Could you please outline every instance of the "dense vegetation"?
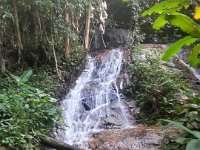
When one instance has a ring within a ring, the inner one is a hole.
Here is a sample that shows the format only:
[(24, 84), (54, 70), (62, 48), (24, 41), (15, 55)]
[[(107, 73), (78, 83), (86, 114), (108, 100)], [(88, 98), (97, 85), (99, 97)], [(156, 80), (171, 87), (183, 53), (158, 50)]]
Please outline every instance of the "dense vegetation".
[[(167, 60), (168, 60), (174, 55), (184, 46), (189, 46), (200, 39), (200, 25), (194, 21), (191, 17), (184, 14), (180, 12), (183, 8), (188, 9), (192, 2), (189, 0), (166, 0), (164, 1), (153, 6), (153, 7), (146, 11), (142, 14), (143, 16), (148, 15), (150, 15), (154, 13), (158, 13), (160, 15), (159, 16), (155, 21), (153, 25), (153, 29), (159, 30), (168, 23), (173, 26), (179, 27), (183, 32), (187, 33), (187, 36), (184, 37), (179, 40), (172, 45), (170, 47), (163, 56), (162, 59), (166, 61)], [(200, 62), (199, 55), (199, 44), (197, 44), (190, 53), (189, 58), (189, 62), (190, 66), (194, 67), (195, 66)], [(199, 6), (196, 6), (196, 11), (194, 15), (195, 20), (200, 18), (199, 13)]]
[[(73, 1), (36, 0), (38, 1), (26, 0), (17, 1), (15, 0), (11, 1), (5, 0), (0, 1), (0, 15), (1, 19), (0, 24), (0, 60), (1, 72), (5, 72), (6, 68), (8, 70), (31, 67), (35, 69), (47, 64), (53, 66), (59, 78), (61, 78), (62, 72), (62, 67), (70, 67), (65, 65), (74, 57), (70, 57), (75, 53), (77, 58), (82, 58), (83, 54), (89, 47), (91, 31), (97, 29), (101, 23), (98, 18), (102, 17), (102, 3), (100, 0), (92, 1), (81, 0), (77, 2)], [(95, 16), (94, 20), (91, 16)]]
[[(177, 52), (184, 45), (188, 45), (199, 39), (199, 25), (189, 17), (180, 13), (182, 7), (189, 8), (183, 11), (187, 14), (194, 10), (194, 2), (191, 6), (189, 0), (168, 0), (170, 11), (162, 8), (158, 5), (152, 9), (148, 9), (161, 0), (107, 0), (109, 18), (105, 24), (106, 15), (104, 11), (105, 7), (101, 0), (15, 0), (1, 0), (0, 3), (0, 150), (2, 146), (11, 149), (39, 149), (39, 135), (44, 134), (49, 135), (57, 123), (60, 123), (60, 112), (58, 99), (62, 96), (60, 93), (60, 88), (65, 91), (67, 86), (74, 81), (81, 71), (84, 65), (86, 56), (90, 49), (90, 43), (95, 31), (98, 30), (103, 34), (105, 26), (116, 28), (125, 28), (131, 30), (129, 46), (133, 47), (141, 42), (166, 43), (173, 42), (184, 34), (176, 27), (179, 27), (190, 36), (179, 41), (170, 49), (165, 56), (167, 59)], [(153, 124), (158, 122), (158, 119), (171, 119), (181, 122), (187, 127), (186, 130), (189, 134), (185, 133), (173, 144), (167, 146), (168, 149), (184, 149), (187, 142), (200, 137), (193, 134), (192, 130), (199, 130), (200, 123), (199, 110), (200, 99), (197, 91), (191, 88), (191, 85), (184, 80), (181, 72), (175, 69), (167, 63), (160, 60), (163, 51), (151, 49), (147, 52), (141, 47), (138, 47), (133, 49), (134, 59), (134, 63), (130, 65), (130, 73), (132, 76), (132, 84), (126, 88), (125, 93), (130, 98), (135, 100), (141, 112), (138, 117), (139, 122)], [(190, 56), (190, 63), (193, 67), (200, 61), (199, 56), (199, 45), (196, 45)], [(145, 18), (140, 15), (145, 9), (147, 14), (157, 13), (161, 16), (154, 15)], [(57, 86), (64, 77), (66, 83), (63, 87)], [(151, 29), (153, 20), (158, 17), (154, 24), (154, 29), (160, 29), (160, 31), (155, 31)], [(175, 23), (179, 18), (184, 18), (183, 23)], [(140, 56), (141, 52), (147, 54), (143, 60)], [(172, 7), (172, 1), (177, 5), (181, 7)], [(170, 24), (176, 26), (171, 28)], [(30, 69), (34, 71), (27, 71), (26, 70)]]
[[(180, 74), (174, 74), (174, 70), (170, 67), (163, 67), (163, 63), (156, 59), (156, 53), (152, 54), (147, 54), (145, 60), (135, 60), (134, 66), (130, 66), (132, 71), (134, 69), (133, 80), (134, 84), (131, 86), (129, 86), (125, 92), (128, 95), (132, 95), (136, 100), (137, 105), (140, 106), (141, 110), (140, 116), (142, 120), (145, 119), (147, 123), (151, 123), (160, 118), (167, 118), (175, 120), (180, 122), (178, 122), (167, 120), (163, 120), (170, 124), (175, 126), (185, 131), (183, 134), (174, 141), (166, 146), (165, 149), (175, 149), (198, 150), (200, 146), (200, 134), (199, 130), (200, 120), (199, 103), (200, 105), (199, 91), (194, 92), (190, 90), (190, 89), (184, 81), (182, 81)], [(183, 8), (188, 9), (194, 7), (189, 7), (196, 5), (194, 16), (195, 19), (199, 19), (200, 13), (199, 11), (200, 9), (198, 5), (199, 1), (181, 0), (164, 0), (145, 11), (142, 15), (151, 15), (154, 13), (160, 14), (153, 24), (153, 29), (159, 30), (167, 24), (180, 28), (184, 32), (188, 35), (179, 40), (170, 46), (167, 50), (162, 57), (163, 60), (168, 60), (180, 50), (184, 45), (188, 46), (194, 43), (199, 40), (199, 24), (194, 21), (191, 17), (184, 14), (180, 12)], [(193, 67), (198, 65), (200, 61), (199, 56), (199, 44), (196, 44), (193, 49), (190, 53), (188, 57), (189, 64)], [(186, 99), (182, 98), (186, 96)], [(149, 119), (154, 119), (153, 121)], [(182, 123), (185, 125), (184, 127)]]
[[(0, 145), (10, 149), (39, 149), (40, 145), (39, 138), (40, 133), (48, 135), (59, 121), (60, 112), (58, 100), (62, 95), (58, 92), (66, 90), (66, 86), (57, 86), (59, 82), (64, 76), (68, 86), (80, 72), (84, 65), (85, 57), (89, 48), (90, 38), (93, 31), (103, 24), (99, 19), (102, 15), (103, 6), (101, 0), (92, 1), (88, 0), (70, 1), (38, 0), (35, 1), (31, 0), (1, 0), (0, 3), (0, 87)], [(23, 71), (32, 68), (33, 74), (27, 82), (21, 82), (20, 78), (28, 77), (26, 73), (31, 74)], [(20, 77), (14, 76), (19, 75)]]
[[(163, 124), (163, 121), (159, 119), (168, 119), (180, 122), (185, 125), (186, 129), (196, 130), (200, 130), (200, 105), (200, 94), (198, 90), (191, 85), (185, 78), (186, 74), (178, 69), (175, 65), (173, 61), (169, 63), (164, 62), (160, 59), (163, 54), (163, 50), (159, 48), (155, 48), (145, 45), (141, 45), (133, 49), (133, 63), (129, 65), (129, 69), (132, 83), (125, 89), (124, 94), (128, 97), (136, 102), (136, 106), (140, 109), (139, 113), (137, 115), (137, 119), (139, 123), (151, 124)], [(183, 133), (180, 137), (176, 139), (175, 143), (170, 142), (166, 149), (185, 149), (186, 143), (192, 139), (195, 139), (195, 136), (188, 133)], [(177, 125), (177, 122), (171, 124)], [(195, 148), (190, 150), (196, 150)], [(180, 124), (178, 127), (180, 128)]]
[[(170, 67), (167, 63), (163, 63), (160, 59), (162, 52), (160, 49), (156, 49), (150, 48), (143, 46), (135, 48), (133, 52), (133, 61), (134, 63), (130, 65), (130, 70), (132, 75), (131, 78), (133, 82), (131, 86), (128, 87), (125, 91), (126, 95), (133, 98), (136, 102), (141, 110), (139, 116), (142, 122), (155, 123), (157, 120), (157, 118), (166, 118), (173, 117), (174, 115), (173, 109), (177, 107), (178, 103), (180, 103), (179, 99), (183, 96), (183, 94), (189, 93), (189, 89), (188, 84), (185, 83), (184, 80), (181, 80), (181, 76), (183, 76), (181, 72)], [(141, 56), (145, 54), (145, 59)]]
[[(39, 149), (39, 134), (48, 134), (54, 128), (55, 124), (59, 122), (60, 108), (56, 104), (57, 100), (50, 95), (51, 89), (46, 90), (46, 93), (37, 88), (30, 86), (30, 84), (26, 83), (32, 74), (32, 71), (25, 71), (20, 77), (12, 75), (6, 77), (6, 81), (1, 75), (0, 82), (1, 82), (0, 89), (1, 89), (0, 94), (0, 145), (12, 149)], [(48, 85), (53, 87), (54, 84), (50, 84)]]

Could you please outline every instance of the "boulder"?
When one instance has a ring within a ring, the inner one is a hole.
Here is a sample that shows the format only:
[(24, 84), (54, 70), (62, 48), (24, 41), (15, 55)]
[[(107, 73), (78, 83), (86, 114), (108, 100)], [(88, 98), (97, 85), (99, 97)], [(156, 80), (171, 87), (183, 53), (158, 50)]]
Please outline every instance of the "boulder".
[(129, 34), (128, 30), (123, 29), (107, 28), (106, 29), (104, 34), (103, 34), (97, 31), (96, 32), (93, 37), (92, 39), (91, 48), (93, 51), (97, 50), (101, 50), (113, 48), (124, 47), (127, 45), (128, 39), (128, 34)]
[(151, 126), (139, 125), (133, 126), (135, 127), (125, 129), (101, 131), (93, 134), (93, 137), (89, 143), (89, 148), (93, 150), (161, 150), (163, 146), (163, 145), (167, 140), (169, 138), (174, 138), (179, 132), (179, 130), (175, 128), (169, 128), (162, 131), (161, 131), (159, 127)]

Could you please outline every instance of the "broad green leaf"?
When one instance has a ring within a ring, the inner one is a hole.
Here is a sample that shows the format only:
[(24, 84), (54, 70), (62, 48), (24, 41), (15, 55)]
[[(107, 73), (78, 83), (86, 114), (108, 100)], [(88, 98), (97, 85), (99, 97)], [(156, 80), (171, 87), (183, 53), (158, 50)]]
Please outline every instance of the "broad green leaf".
[(198, 139), (194, 139), (190, 141), (187, 145), (186, 150), (200, 150), (200, 140)]
[(200, 139), (200, 132), (198, 131), (192, 131), (192, 134), (199, 139)]
[(154, 21), (153, 28), (157, 30), (161, 30), (159, 29), (166, 25), (167, 21), (165, 19), (165, 14), (164, 13), (162, 14)]
[(174, 141), (179, 144), (184, 144), (188, 143), (188, 139), (189, 141), (190, 139), (182, 137), (179, 137)]
[(156, 13), (161, 14), (164, 12), (173, 11), (178, 11), (184, 7), (184, 8), (188, 8), (191, 1), (189, 0), (166, 0), (164, 1), (159, 3), (155, 5), (149, 9), (142, 13), (142, 16), (151, 15), (152, 13)]
[(129, 0), (122, 0), (123, 3), (127, 3), (131, 1)]
[(199, 58), (200, 52), (200, 44), (196, 45), (190, 53), (188, 59), (189, 57), (189, 63), (191, 67), (193, 67), (197, 65), (200, 61), (200, 56)]
[(16, 76), (12, 74), (11, 75), (14, 80), (16, 80), (16, 82), (19, 82), (20, 81), (20, 77), (18, 76)]
[(194, 38), (190, 36), (187, 36), (179, 40), (169, 47), (165, 53), (162, 57), (162, 60), (167, 61), (169, 59), (179, 51), (184, 45), (188, 46), (192, 44), (193, 43), (198, 40), (198, 38)]
[(181, 124), (181, 123), (174, 121), (163, 119), (165, 121), (177, 127), (178, 128), (183, 130), (193, 135), (197, 138), (200, 139), (200, 132), (196, 131), (193, 131), (186, 127)]
[(24, 83), (28, 81), (28, 80), (32, 75), (33, 71), (32, 73), (32, 70), (28, 70), (24, 72), (20, 77), (20, 81), (18, 82), (23, 83)]
[(184, 32), (185, 32), (194, 37), (200, 37), (200, 25), (198, 24), (192, 19), (186, 15), (179, 13), (176, 12), (171, 14), (166, 15), (166, 17), (165, 17), (171, 25), (178, 27)]

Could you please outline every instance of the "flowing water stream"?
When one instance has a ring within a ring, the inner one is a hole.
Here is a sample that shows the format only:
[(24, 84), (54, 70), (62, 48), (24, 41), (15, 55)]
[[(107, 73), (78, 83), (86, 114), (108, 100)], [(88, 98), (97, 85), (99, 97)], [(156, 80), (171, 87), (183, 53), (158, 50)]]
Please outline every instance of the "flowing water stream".
[(109, 129), (122, 128), (126, 128), (131, 125), (127, 110), (123, 100), (123, 95), (119, 91), (117, 84), (117, 80), (120, 74), (122, 63), (123, 56), (123, 52), (119, 49), (114, 49), (98, 57), (94, 57), (88, 56), (86, 65), (85, 69), (76, 82), (75, 86), (66, 96), (62, 103), (64, 123), (68, 126), (62, 132), (59, 136), (67, 143), (72, 145), (76, 144), (85, 149), (87, 148), (83, 146), (83, 143), (89, 139), (91, 133), (102, 130)]

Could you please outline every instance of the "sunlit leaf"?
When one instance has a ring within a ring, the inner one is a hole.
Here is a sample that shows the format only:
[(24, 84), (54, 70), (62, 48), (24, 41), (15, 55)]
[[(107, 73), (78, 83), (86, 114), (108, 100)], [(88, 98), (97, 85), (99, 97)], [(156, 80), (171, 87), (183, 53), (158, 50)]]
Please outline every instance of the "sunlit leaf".
[(27, 82), (32, 75), (33, 74), (32, 70), (28, 70), (24, 72), (20, 77), (20, 82), (23, 83)]
[(188, 59), (189, 57), (189, 63), (191, 67), (195, 67), (200, 61), (200, 56), (199, 58), (200, 52), (200, 44), (199, 44), (197, 45), (196, 45), (190, 53)]
[(142, 16), (151, 15), (152, 13), (156, 13), (161, 14), (164, 12), (173, 11), (177, 11), (183, 8), (184, 6), (184, 8), (188, 8), (191, 1), (189, 0), (166, 0), (162, 2), (155, 5), (149, 9), (142, 13)]
[(196, 23), (196, 22), (186, 15), (179, 13), (176, 12), (171, 14), (166, 15), (166, 20), (168, 20), (171, 25), (181, 28), (182, 31), (185, 32), (194, 37), (200, 37), (200, 25)]
[(131, 1), (129, 0), (122, 0), (123, 3), (127, 3)]
[(20, 77), (18, 76), (16, 76), (12, 74), (11, 75), (14, 80), (16, 80), (16, 82), (20, 82)]
[(165, 14), (161, 14), (155, 21), (153, 25), (153, 28), (157, 30), (161, 30), (159, 29), (166, 25), (167, 21), (165, 19)]
[(200, 19), (200, 6), (198, 6), (195, 8), (195, 12), (193, 17), (195, 17), (193, 18), (197, 20)]
[(12, 75), (12, 74), (10, 75), (14, 78), (12, 79), (15, 79), (18, 84), (24, 83), (27, 82), (32, 75), (33, 74), (32, 70), (26, 70), (28, 71), (24, 71), (22, 75), (20, 77), (18, 76)]
[(169, 47), (165, 53), (162, 57), (162, 60), (167, 61), (169, 59), (179, 51), (184, 45), (188, 46), (192, 44), (193, 43), (198, 40), (198, 38), (194, 38), (190, 36), (187, 36), (179, 40)]

